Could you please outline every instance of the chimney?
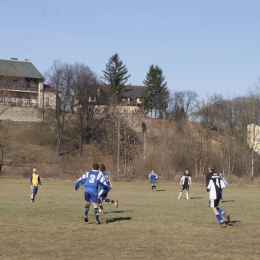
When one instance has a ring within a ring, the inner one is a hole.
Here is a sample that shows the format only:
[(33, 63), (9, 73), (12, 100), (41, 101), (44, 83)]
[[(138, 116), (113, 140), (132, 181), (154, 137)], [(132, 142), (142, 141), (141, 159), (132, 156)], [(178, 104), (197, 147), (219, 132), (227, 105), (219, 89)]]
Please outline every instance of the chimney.
[(10, 60), (17, 61), (19, 59), (17, 58), (10, 58)]
[(25, 62), (29, 62), (29, 59), (24, 59)]

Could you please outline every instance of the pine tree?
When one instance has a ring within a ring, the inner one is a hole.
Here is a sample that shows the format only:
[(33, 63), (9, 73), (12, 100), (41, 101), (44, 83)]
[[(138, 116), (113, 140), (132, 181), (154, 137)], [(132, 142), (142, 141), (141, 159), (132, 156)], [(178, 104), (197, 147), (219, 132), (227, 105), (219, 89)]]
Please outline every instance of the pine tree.
[(102, 82), (107, 88), (108, 93), (112, 100), (115, 104), (120, 104), (123, 100), (127, 85), (125, 85), (131, 75), (127, 75), (128, 71), (126, 67), (120, 59), (117, 53), (116, 52), (109, 60), (108, 64), (106, 64), (106, 70), (103, 70), (104, 76), (100, 78), (104, 79), (104, 83), (102, 80)]
[(160, 117), (164, 117), (168, 106), (169, 98), (169, 92), (167, 86), (167, 82), (164, 82), (165, 78), (161, 69), (156, 65), (155, 67), (151, 64), (149, 71), (146, 76), (146, 80), (143, 81), (145, 88), (143, 92), (143, 99), (142, 104), (143, 108), (146, 112), (150, 112), (151, 116)]

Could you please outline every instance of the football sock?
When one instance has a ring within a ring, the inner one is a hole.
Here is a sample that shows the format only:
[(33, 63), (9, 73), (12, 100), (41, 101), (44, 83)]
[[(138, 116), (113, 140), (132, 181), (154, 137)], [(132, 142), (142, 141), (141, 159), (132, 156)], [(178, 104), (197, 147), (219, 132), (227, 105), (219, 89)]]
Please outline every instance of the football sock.
[(220, 224), (223, 224), (224, 222), (222, 219), (221, 215), (219, 214), (217, 215), (216, 216), (216, 217)]
[(114, 203), (114, 200), (113, 200), (107, 198), (106, 197), (105, 202), (111, 203)]
[(85, 212), (84, 213), (86, 217), (88, 214), (89, 209), (90, 205), (91, 204), (86, 204), (85, 208)]
[(94, 212), (96, 220), (97, 221), (99, 221), (99, 215), (98, 208), (94, 208)]
[(221, 215), (226, 216), (226, 212), (219, 208), (217, 208), (217, 210)]
[(103, 210), (103, 206), (101, 200), (99, 198), (98, 202), (100, 209)]
[(179, 196), (182, 197), (182, 192), (180, 192)]

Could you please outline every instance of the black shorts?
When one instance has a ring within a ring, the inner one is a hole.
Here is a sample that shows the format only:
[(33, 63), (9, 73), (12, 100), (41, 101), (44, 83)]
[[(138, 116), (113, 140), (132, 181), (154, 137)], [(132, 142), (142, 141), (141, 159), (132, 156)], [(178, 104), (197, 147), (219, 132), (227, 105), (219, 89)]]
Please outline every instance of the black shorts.
[(185, 190), (189, 190), (189, 185), (182, 185), (181, 189), (183, 190), (187, 189)]
[(209, 202), (209, 207), (214, 208), (218, 206), (219, 205), (219, 201), (221, 200), (218, 199), (210, 199)]

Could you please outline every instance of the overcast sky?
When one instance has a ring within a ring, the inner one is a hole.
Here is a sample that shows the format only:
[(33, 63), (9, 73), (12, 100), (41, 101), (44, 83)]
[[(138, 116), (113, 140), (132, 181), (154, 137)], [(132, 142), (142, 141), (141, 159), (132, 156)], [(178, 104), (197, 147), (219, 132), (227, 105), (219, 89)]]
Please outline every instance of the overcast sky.
[(89, 66), (99, 76), (103, 76), (102, 72), (111, 56), (117, 52), (131, 75), (129, 82), (133, 85), (142, 85), (150, 66), (157, 65), (162, 69), (171, 92), (186, 90), (195, 91), (202, 98), (215, 93), (230, 97), (246, 95), (249, 88), (257, 84), (260, 76), (260, 38), (259, 34), (260, 18), (260, 0), (72, 0), (0, 0), (0, 26), (1, 30), (0, 51), (0, 59), (18, 58), (20, 60), (29, 59), (43, 75), (55, 60), (72, 63), (79, 62)]

